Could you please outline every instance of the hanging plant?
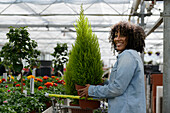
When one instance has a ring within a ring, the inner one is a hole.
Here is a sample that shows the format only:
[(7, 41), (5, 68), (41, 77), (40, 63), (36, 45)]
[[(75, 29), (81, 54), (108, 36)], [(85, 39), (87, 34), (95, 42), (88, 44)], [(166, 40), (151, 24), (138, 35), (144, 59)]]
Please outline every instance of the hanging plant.
[(152, 51), (148, 51), (148, 55), (151, 56), (152, 55)]
[(160, 55), (160, 52), (158, 51), (154, 53), (158, 56)]

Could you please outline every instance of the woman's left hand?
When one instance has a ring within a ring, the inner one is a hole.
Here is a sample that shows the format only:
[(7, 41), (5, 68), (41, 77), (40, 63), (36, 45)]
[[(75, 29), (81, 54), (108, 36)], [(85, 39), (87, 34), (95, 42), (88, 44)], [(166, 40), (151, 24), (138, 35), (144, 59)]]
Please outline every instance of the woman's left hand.
[(87, 87), (77, 90), (81, 93), (80, 94), (79, 93), (80, 97), (84, 97), (82, 96), (88, 97), (88, 89), (90, 85), (91, 84), (86, 84), (85, 86)]

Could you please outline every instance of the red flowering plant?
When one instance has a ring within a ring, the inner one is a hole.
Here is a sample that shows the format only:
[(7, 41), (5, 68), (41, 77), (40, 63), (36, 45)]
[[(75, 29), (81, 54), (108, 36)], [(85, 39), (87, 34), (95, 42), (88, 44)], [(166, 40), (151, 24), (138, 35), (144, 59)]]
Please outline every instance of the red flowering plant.
[[(20, 84), (19, 88), (21, 85), (21, 79), (17, 80), (18, 79), (14, 79), (13, 86), (17, 87), (19, 87), (15, 85)], [(23, 87), (26, 87), (27, 82), (27, 78), (25, 77), (24, 76), (22, 80), (23, 82)]]
[[(43, 91), (45, 90), (46, 92), (50, 90), (52, 91), (56, 90), (58, 91), (62, 90), (63, 93), (65, 92), (63, 91), (65, 88), (64, 89), (65, 82), (61, 77), (51, 76), (52, 77), (45, 76), (41, 77), (43, 76), (36, 77), (32, 75), (28, 75), (30, 76), (24, 76), (23, 78), (23, 82), (24, 90), (28, 89), (26, 90), (29, 90), (26, 92), (29, 92), (30, 88), (30, 79), (33, 78), (34, 78), (34, 87), (35, 91), (36, 89), (40, 91), (40, 90)], [(17, 78), (18, 77), (14, 77), (15, 79), (13, 81), (13, 87), (20, 88), (21, 88), (21, 82), (20, 78), (18, 81)], [(5, 79), (0, 79), (1, 80), (0, 82), (5, 81)], [(4, 86), (2, 87), (5, 87), (5, 83)], [(53, 91), (52, 93), (54, 93)], [(59, 94), (61, 94), (60, 92)]]
[[(5, 87), (5, 85), (4, 83), (0, 83), (0, 84), (4, 84), (4, 87), (0, 87), (0, 106), (1, 106), (1, 100), (3, 100), (2, 103), (4, 105), (3, 101), (6, 101), (7, 99), (7, 104), (9, 104), (11, 106), (15, 105), (16, 106), (21, 105), (19, 106), (24, 107), (22, 103), (26, 103), (27, 101), (29, 104), (26, 104), (28, 109), (27, 110), (33, 109), (37, 109), (36, 108), (37, 103), (38, 103), (44, 106), (40, 109), (43, 110), (47, 109), (45, 103), (46, 102), (52, 102), (50, 101), (51, 99), (44, 96), (46, 95), (44, 95), (46, 92), (50, 94), (65, 94), (65, 86), (63, 84), (59, 83), (56, 82), (59, 81), (64, 81), (60, 78), (59, 77), (56, 81), (56, 77), (50, 77), (44, 76), (46, 77), (35, 77), (34, 84), (34, 96), (30, 97), (31, 96), (24, 96), (25, 94), (20, 93), (21, 88), (21, 84), (20, 80), (14, 80), (14, 83), (13, 88), (9, 87)], [(24, 84), (22, 85), (26, 85), (22, 88), (27, 91), (27, 95), (30, 95), (30, 79), (28, 79), (29, 77), (24, 76), (23, 78)], [(30, 98), (37, 101), (38, 102), (29, 103), (30, 102)], [(4, 94), (1, 95), (1, 88), (6, 93), (5, 97)], [(10, 110), (15, 110), (15, 108), (10, 107)], [(57, 100), (57, 102), (61, 102), (61, 100)], [(23, 111), (28, 113), (31, 111)], [(13, 95), (7, 97), (6, 95)], [(17, 112), (21, 112), (19, 109)], [(2, 95), (3, 97), (2, 99), (1, 97)], [(1, 79), (0, 79), (1, 81), (3, 80)], [(15, 101), (12, 100), (16, 99), (15, 100)], [(41, 106), (37, 107), (40, 108), (40, 107)], [(41, 112), (43, 112), (42, 111), (38, 111)], [(0, 109), (1, 112), (1, 107)], [(18, 94), (19, 93), (21, 94)]]
[(43, 85), (43, 80), (40, 78), (35, 78), (34, 82), (36, 82), (34, 84), (35, 88), (39, 88), (38, 87)]
[(52, 88), (53, 84), (52, 82), (48, 82), (44, 84), (48, 89), (51, 85)]
[(43, 82), (43, 80), (39, 78), (34, 79), (37, 80), (39, 82)]
[(44, 76), (43, 79), (46, 80), (50, 77), (47, 76)]
[(64, 84), (66, 82), (60, 77), (51, 76), (51, 77), (53, 81), (53, 83), (62, 84)]
[(43, 82), (41, 83), (45, 84), (46, 82), (50, 82), (51, 81), (50, 78), (51, 77), (45, 76), (42, 77)]
[(60, 78), (58, 78), (55, 76), (47, 77), (49, 76), (44, 76), (43, 78), (43, 82), (42, 83), (44, 84), (48, 82), (57, 83), (58, 80), (60, 80)]
[(57, 81), (59, 81), (59, 78), (56, 78)]
[(5, 82), (7, 80), (4, 78), (2, 78), (2, 82)]
[(53, 84), (55, 87), (59, 85), (56, 83)]
[(14, 86), (19, 87), (20, 87), (20, 84), (17, 84)]
[(14, 81), (14, 84), (18, 83), (16, 82), (18, 81)]
[(62, 84), (65, 85), (65, 81), (63, 80), (58, 80), (57, 82), (58, 84)]
[(41, 85), (40, 87), (39, 85), (38, 90), (40, 90), (44, 89)]

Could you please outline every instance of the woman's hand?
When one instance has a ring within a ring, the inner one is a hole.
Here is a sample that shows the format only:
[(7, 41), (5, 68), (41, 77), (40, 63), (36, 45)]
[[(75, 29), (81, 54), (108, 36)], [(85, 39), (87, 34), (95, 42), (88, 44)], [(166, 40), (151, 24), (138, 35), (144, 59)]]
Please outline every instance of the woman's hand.
[(87, 87), (77, 90), (81, 93), (80, 94), (79, 93), (80, 97), (84, 97), (82, 96), (88, 97), (88, 89), (90, 85), (91, 84), (86, 84), (85, 86)]

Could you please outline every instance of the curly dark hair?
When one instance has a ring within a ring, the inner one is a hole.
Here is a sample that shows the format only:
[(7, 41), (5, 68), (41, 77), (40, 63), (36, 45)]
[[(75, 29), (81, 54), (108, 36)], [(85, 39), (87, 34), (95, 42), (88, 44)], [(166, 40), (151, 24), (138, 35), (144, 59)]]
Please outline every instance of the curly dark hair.
[(126, 49), (133, 49), (137, 51), (138, 52), (142, 53), (144, 51), (145, 43), (144, 41), (146, 36), (144, 31), (142, 27), (132, 24), (128, 22), (127, 22), (122, 21), (118, 23), (113, 26), (112, 26), (109, 38), (109, 42), (111, 42), (112, 46), (113, 44), (115, 50), (116, 50), (116, 46), (114, 42), (115, 34), (119, 32), (120, 32), (120, 34), (128, 38), (128, 43), (126, 47)]

